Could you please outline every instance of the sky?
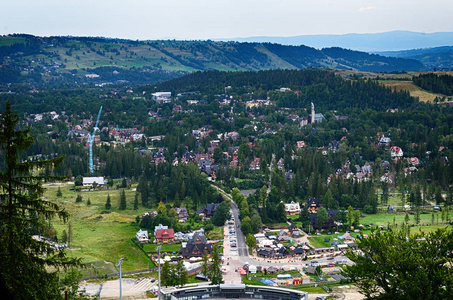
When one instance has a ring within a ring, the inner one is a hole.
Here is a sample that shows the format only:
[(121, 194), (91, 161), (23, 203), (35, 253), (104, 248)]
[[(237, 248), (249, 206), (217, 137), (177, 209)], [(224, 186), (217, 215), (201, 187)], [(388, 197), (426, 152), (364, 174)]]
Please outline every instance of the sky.
[(404, 30), (428, 33), (453, 31), (453, 1), (447, 0), (221, 0), (0, 0), (0, 35), (15, 33), (25, 33), (40, 36), (98, 36), (139, 40), (171, 39), (192, 40), (261, 36), (290, 36), (320, 34), (374, 33), (398, 30)]

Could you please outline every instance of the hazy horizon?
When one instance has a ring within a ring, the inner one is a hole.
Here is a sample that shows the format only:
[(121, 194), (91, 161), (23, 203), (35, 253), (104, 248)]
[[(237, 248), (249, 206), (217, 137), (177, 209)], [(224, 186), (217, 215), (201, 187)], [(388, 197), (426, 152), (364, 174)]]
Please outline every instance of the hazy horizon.
[(0, 35), (22, 33), (40, 36), (99, 36), (111, 38), (147, 40), (166, 39), (189, 40), (228, 39), (254, 37), (291, 37), (303, 35), (343, 35), (348, 34), (379, 33), (394, 31), (409, 31), (425, 33), (442, 32), (453, 32), (453, 25), (449, 18), (453, 12), (453, 3), (440, 0), (427, 1), (353, 0), (286, 0), (279, 2), (267, 0), (237, 0), (221, 1), (199, 0), (190, 1), (174, 0), (161, 1), (141, 0), (121, 1), (117, 0), (79, 1), (71, 2), (55, 0), (18, 0), (0, 4)]

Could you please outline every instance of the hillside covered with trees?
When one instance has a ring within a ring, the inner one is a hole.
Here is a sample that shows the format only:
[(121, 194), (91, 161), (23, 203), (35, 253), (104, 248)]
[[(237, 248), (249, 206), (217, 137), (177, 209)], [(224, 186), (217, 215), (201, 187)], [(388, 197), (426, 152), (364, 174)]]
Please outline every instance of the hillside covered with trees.
[(283, 69), (302, 69), (318, 67), (377, 72), (410, 71), (420, 71), (425, 67), (418, 60), (388, 57), (337, 48), (326, 48), (320, 50), (305, 46), (285, 46), (277, 44), (200, 41), (138, 41), (102, 38), (78, 37), (39, 37), (22, 34), (17, 35), (0, 37), (0, 84), (26, 84), (31, 87), (42, 86), (75, 87), (88, 84), (131, 84), (135, 85), (158, 82), (181, 76), (187, 72), (209, 70), (232, 71)]

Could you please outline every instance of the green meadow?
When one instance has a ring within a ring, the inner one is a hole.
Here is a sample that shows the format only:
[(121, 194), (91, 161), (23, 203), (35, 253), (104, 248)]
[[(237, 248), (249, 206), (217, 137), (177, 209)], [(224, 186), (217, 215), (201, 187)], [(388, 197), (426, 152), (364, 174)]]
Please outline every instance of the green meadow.
[[(78, 192), (70, 190), (74, 185), (61, 185), (62, 197), (57, 197), (58, 185), (48, 186), (44, 198), (56, 202), (68, 212), (70, 216), (68, 221), (71, 222), (72, 232), (71, 248), (67, 251), (70, 256), (81, 258), (83, 263), (94, 262), (104, 262), (115, 265), (121, 257), (125, 257), (122, 267), (124, 271), (144, 269), (155, 266), (148, 258), (132, 241), (139, 228), (135, 222), (136, 216), (143, 214), (147, 209), (141, 207), (137, 210), (133, 210), (133, 204), (135, 193), (132, 189), (126, 189), (127, 209), (122, 211), (118, 210), (121, 190), (116, 189), (79, 192), (83, 199), (83, 203), (75, 203)], [(60, 220), (54, 219), (52, 223), (57, 231), (59, 239), (65, 229), (68, 233), (68, 222), (64, 223)], [(105, 204), (109, 193), (111, 198), (111, 209), (106, 214)], [(86, 205), (89, 198), (92, 205)], [(106, 268), (106, 272), (112, 268)]]

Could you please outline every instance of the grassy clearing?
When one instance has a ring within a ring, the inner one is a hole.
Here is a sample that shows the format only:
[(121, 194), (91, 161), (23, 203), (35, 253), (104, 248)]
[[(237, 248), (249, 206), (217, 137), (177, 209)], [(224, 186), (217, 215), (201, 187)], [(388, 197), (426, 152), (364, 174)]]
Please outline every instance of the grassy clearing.
[[(418, 226), (415, 221), (415, 215), (409, 213), (409, 221), (408, 223), (411, 227), (411, 232), (414, 233), (420, 231), (425, 233), (434, 231), (439, 228), (445, 227), (447, 226), (451, 228), (452, 226), (442, 222), (442, 212), (432, 212), (428, 213), (420, 214), (420, 222)], [(387, 228), (388, 225), (393, 226), (394, 221), (397, 226), (401, 226), (405, 221), (406, 213), (388, 212), (390, 213), (382, 213), (374, 215), (368, 215), (360, 220), (362, 224), (371, 224)], [(317, 248), (324, 247), (329, 247), (334, 238), (337, 238), (338, 235), (330, 235), (324, 234), (319, 236), (310, 236), (308, 238), (313, 247)], [(372, 231), (369, 229), (365, 229), (361, 231), (364, 234), (368, 234)], [(350, 233), (355, 237), (360, 233)], [(330, 239), (330, 242), (324, 242), (325, 238)], [(450, 220), (453, 215), (450, 211)], [(434, 213), (434, 224), (432, 217)], [(341, 236), (344, 232), (339, 232)], [(332, 228), (332, 232), (336, 230)]]
[[(402, 224), (405, 220), (406, 212), (388, 212), (372, 215), (366, 215), (366, 217), (360, 219), (362, 224), (372, 224), (380, 226), (387, 226), (388, 224), (392, 224), (394, 219), (396, 224)], [(434, 212), (429, 209), (424, 212), (420, 214), (420, 223), (422, 231), (425, 231), (423, 227), (432, 227), (436, 228), (444, 226), (447, 226), (447, 224), (442, 224), (442, 212)], [(409, 225), (413, 225), (416, 227), (418, 227), (415, 221), (414, 211), (408, 211), (409, 219)], [(434, 214), (434, 224), (432, 224), (432, 214)], [(450, 212), (450, 218), (452, 220), (453, 212)]]
[[(123, 269), (127, 271), (141, 269), (154, 266), (148, 258), (130, 239), (134, 238), (138, 227), (135, 221), (136, 216), (146, 212), (147, 208), (139, 208), (136, 212), (132, 209), (135, 192), (129, 189), (126, 190), (127, 209), (123, 211), (119, 211), (119, 206), (120, 190), (80, 192), (83, 198), (83, 203), (74, 203), (78, 192), (70, 191), (72, 184), (60, 187), (64, 197), (56, 198), (58, 186), (49, 186), (44, 196), (48, 200), (54, 201), (64, 208), (70, 215), (69, 220), (72, 224), (73, 236), (71, 244), (71, 248), (68, 252), (69, 256), (80, 257), (84, 263), (88, 262), (103, 261), (114, 264), (118, 262), (119, 258), (124, 257)], [(54, 220), (53, 223), (60, 237), (63, 230), (68, 231), (68, 223), (65, 224), (59, 220)], [(112, 208), (108, 214), (101, 214), (104, 210), (108, 193), (111, 198)], [(88, 197), (92, 203), (89, 207), (87, 204)]]
[(26, 40), (24, 39), (26, 38), (16, 37), (7, 36), (3, 36), (1, 37), (0, 38), (0, 47), (13, 45), (14, 44), (24, 44)]
[(446, 97), (445, 95), (433, 93), (427, 91), (422, 89), (416, 85), (411, 81), (393, 81), (390, 80), (386, 81), (381, 81), (382, 84), (387, 87), (393, 88), (397, 91), (408, 91), (412, 97), (418, 97), (420, 101), (425, 102), (433, 102), (436, 97), (441, 98)]

